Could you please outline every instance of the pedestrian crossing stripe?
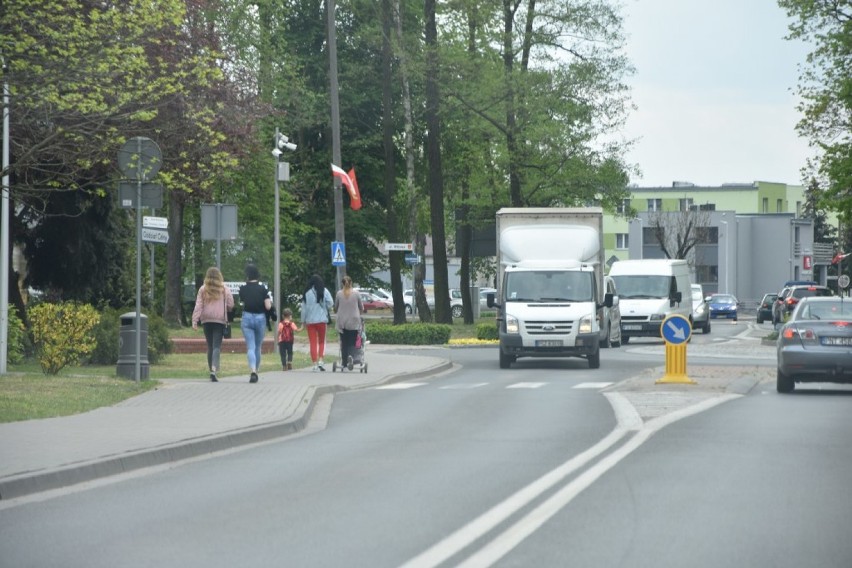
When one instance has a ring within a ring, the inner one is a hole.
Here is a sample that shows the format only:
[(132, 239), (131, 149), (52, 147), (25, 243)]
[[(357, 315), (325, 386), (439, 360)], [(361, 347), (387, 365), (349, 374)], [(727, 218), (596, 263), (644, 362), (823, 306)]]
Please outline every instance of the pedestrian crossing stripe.
[[(415, 382), (399, 382), (373, 387), (377, 390), (405, 390), (428, 385), (431, 383)], [(458, 383), (454, 384), (437, 387), (441, 390), (470, 390), (487, 386), (492, 383)], [(536, 389), (552, 384), (547, 382), (521, 382), (505, 386), (506, 389)], [(587, 382), (574, 385), (571, 389), (602, 389), (614, 384), (611, 382)]]

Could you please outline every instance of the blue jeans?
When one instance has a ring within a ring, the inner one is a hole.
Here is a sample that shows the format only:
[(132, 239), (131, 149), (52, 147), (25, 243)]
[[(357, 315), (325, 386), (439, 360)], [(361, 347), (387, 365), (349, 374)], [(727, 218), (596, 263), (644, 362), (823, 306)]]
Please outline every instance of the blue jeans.
[(243, 312), (241, 319), (241, 328), (245, 341), (247, 349), (247, 359), (251, 371), (256, 373), (259, 369), (261, 360), (261, 349), (264, 337), (266, 326), (266, 318), (265, 314)]

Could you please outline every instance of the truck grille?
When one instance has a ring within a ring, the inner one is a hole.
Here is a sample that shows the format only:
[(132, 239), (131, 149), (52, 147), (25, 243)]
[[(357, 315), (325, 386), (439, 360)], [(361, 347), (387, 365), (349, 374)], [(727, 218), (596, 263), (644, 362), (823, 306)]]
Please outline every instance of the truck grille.
[(649, 321), (649, 317), (644, 315), (640, 316), (627, 316), (622, 314), (622, 319), (621, 317), (622, 322), (644, 322)]
[(573, 328), (574, 322), (570, 321), (525, 321), (525, 332), (531, 335), (569, 335)]

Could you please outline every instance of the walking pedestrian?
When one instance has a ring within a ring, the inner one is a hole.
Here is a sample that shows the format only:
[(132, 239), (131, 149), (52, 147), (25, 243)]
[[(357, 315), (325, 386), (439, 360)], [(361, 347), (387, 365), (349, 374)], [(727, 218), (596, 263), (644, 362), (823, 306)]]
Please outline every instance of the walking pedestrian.
[(197, 330), (200, 324), (203, 328), (207, 346), (207, 358), (210, 381), (218, 382), (217, 376), (220, 366), (221, 347), (225, 328), (228, 322), (228, 312), (234, 308), (234, 298), (230, 291), (224, 284), (223, 275), (217, 267), (210, 267), (206, 272), (203, 285), (199, 288), (191, 319), (193, 330)]
[(330, 293), (325, 287), (323, 280), (318, 274), (314, 274), (310, 278), (302, 297), (301, 314), (303, 324), (307, 331), (310, 347), (310, 353), (313, 364), (312, 371), (325, 371), (324, 356), (327, 325), (330, 319), (329, 313), (334, 303)]
[(250, 371), (250, 383), (257, 383), (259, 378), (257, 373), (261, 362), (261, 353), (265, 330), (267, 323), (267, 312), (271, 309), (272, 304), (267, 287), (259, 282), (261, 273), (255, 264), (248, 264), (245, 269), (246, 283), (240, 287), (239, 293), (243, 308), (241, 320), (241, 329), (245, 340), (248, 364)]
[(343, 288), (336, 293), (334, 307), (336, 315), (336, 328), (339, 334), (341, 347), (341, 366), (352, 371), (354, 363), (353, 358), (355, 351), (355, 343), (362, 326), (362, 319), (361, 314), (365, 312), (359, 291), (353, 290), (351, 277), (347, 275), (342, 278)]
[(283, 307), (279, 321), (277, 333), (279, 352), (282, 364), (282, 369), (285, 371), (292, 370), (294, 334), (302, 329), (292, 319), (292, 309)]

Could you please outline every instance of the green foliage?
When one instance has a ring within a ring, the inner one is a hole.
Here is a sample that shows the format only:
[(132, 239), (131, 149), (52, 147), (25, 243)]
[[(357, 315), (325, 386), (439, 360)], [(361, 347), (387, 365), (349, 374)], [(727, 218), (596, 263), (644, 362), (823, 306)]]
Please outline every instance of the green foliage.
[[(106, 308), (101, 313), (101, 317), (99, 322), (92, 332), (97, 344), (94, 350), (90, 354), (87, 363), (97, 365), (109, 365), (117, 363), (119, 354), (120, 316), (131, 312), (135, 313), (135, 309), (122, 309)], [(148, 327), (148, 359), (150, 364), (158, 363), (164, 355), (172, 352), (172, 344), (169, 338), (169, 332), (166, 324), (161, 316), (146, 314)]]
[(385, 344), (428, 345), (443, 345), (449, 343), (452, 327), (444, 324), (416, 323), (397, 325), (367, 322), (366, 333), (369, 340), (374, 343)]
[(24, 325), (22, 321), (19, 317), (15, 309), (9, 309), (8, 314), (8, 330), (7, 359), (9, 364), (18, 364), (23, 361), (27, 353), (31, 348), (31, 344)]
[(28, 311), (36, 354), (44, 374), (55, 375), (67, 365), (79, 363), (81, 357), (91, 352), (97, 345), (92, 331), (101, 318), (98, 313), (92, 306), (73, 302), (58, 303), (43, 303)]
[(484, 340), (495, 340), (499, 339), (498, 331), (497, 326), (493, 323), (482, 323), (477, 325), (476, 330), (476, 335), (477, 339)]

